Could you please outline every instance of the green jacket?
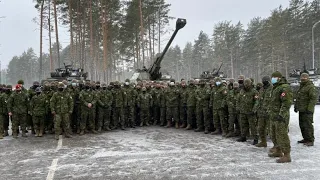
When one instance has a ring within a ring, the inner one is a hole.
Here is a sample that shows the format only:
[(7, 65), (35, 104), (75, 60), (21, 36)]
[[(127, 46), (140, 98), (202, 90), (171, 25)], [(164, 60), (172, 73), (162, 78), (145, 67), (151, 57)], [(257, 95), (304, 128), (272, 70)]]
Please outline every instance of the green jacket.
[(32, 116), (44, 116), (46, 114), (47, 106), (49, 103), (50, 102), (46, 99), (46, 95), (45, 94), (42, 94), (38, 95), (34, 95), (31, 100), (30, 103), (30, 112)]
[(8, 94), (4, 93), (3, 92), (0, 96), (0, 114), (4, 114), (6, 115), (8, 114), (7, 103), (9, 96)]
[(228, 92), (227, 88), (223, 85), (221, 85), (217, 87), (214, 87), (211, 93), (210, 102), (210, 106), (212, 106), (213, 110), (216, 110), (221, 109), (225, 107), (225, 100), (227, 96)]
[(237, 108), (241, 114), (252, 114), (257, 112), (259, 95), (255, 88), (251, 87), (251, 88), (247, 90), (245, 88), (240, 91), (237, 103)]
[(197, 87), (193, 85), (194, 86), (189, 86), (187, 92), (188, 92), (187, 101), (187, 107), (196, 107), (196, 101), (197, 103), (196, 94)]
[(98, 106), (102, 108), (107, 108), (111, 107), (113, 99), (113, 97), (111, 91), (107, 90), (101, 90), (97, 96), (98, 97), (97, 102)]
[(300, 112), (305, 112), (309, 111), (310, 112), (314, 112), (314, 108), (318, 100), (318, 93), (316, 88), (312, 82), (310, 81), (308, 81), (304, 83), (300, 83), (300, 87), (296, 94), (296, 96), (295, 109)]
[(114, 107), (124, 107), (125, 101), (125, 94), (123, 90), (124, 89), (119, 88), (118, 89), (114, 89), (113, 92), (113, 103)]
[(140, 107), (142, 109), (147, 109), (151, 106), (152, 102), (152, 97), (148, 92), (142, 93), (144, 92), (140, 93), (137, 99), (137, 103), (138, 107)]
[(270, 101), (268, 108), (268, 112), (270, 115), (270, 119), (272, 120), (276, 120), (277, 116), (281, 116), (283, 118), (287, 121), (289, 121), (290, 115), (290, 109), (292, 104), (293, 98), (293, 94), (291, 89), (285, 78), (282, 78), (279, 82), (275, 83), (272, 90), (272, 93)]
[(8, 105), (7, 103), (8, 111), (8, 112), (12, 112), (14, 114), (26, 114), (28, 113), (29, 105), (29, 99), (27, 93), (21, 91), (20, 93), (19, 93), (15, 91), (15, 92), (12, 93), (8, 99)]
[[(95, 92), (91, 90), (87, 91), (89, 90), (82, 90), (79, 95), (79, 98), (81, 106), (81, 110), (85, 110), (94, 109), (96, 105), (97, 97), (96, 92)], [(92, 106), (90, 109), (88, 106), (89, 103), (93, 104), (92, 105)]]
[(259, 92), (259, 99), (258, 112), (258, 116), (263, 117), (269, 116), (268, 115), (267, 110), (268, 112), (268, 107), (270, 103), (272, 92), (273, 86), (271, 85), (268, 86), (264, 86)]
[(55, 92), (50, 100), (50, 104), (51, 112), (55, 112), (57, 114), (67, 114), (67, 113), (71, 114), (73, 111), (74, 106), (73, 105), (73, 99), (68, 93), (62, 92)]
[(179, 105), (179, 97), (180, 99), (179, 94), (180, 96), (179, 89), (176, 87), (171, 87), (167, 89), (166, 94), (166, 107), (178, 107)]

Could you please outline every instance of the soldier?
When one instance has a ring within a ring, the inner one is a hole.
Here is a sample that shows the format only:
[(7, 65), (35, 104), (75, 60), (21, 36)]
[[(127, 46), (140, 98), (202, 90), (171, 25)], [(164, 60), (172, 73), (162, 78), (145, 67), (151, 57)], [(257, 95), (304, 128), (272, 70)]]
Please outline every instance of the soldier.
[(236, 141), (241, 142), (245, 142), (250, 134), (251, 131), (251, 135), (254, 139), (253, 143), (251, 144), (255, 145), (258, 143), (258, 139), (256, 123), (256, 115), (258, 104), (258, 100), (259, 96), (258, 92), (254, 89), (252, 85), (252, 81), (249, 79), (245, 79), (244, 84), (244, 89), (241, 90), (239, 96), (237, 104), (237, 108), (238, 108), (240, 112), (241, 132), (241, 137)]
[(227, 96), (226, 101), (228, 108), (229, 117), (228, 122), (228, 131), (229, 131), (226, 137), (231, 137), (238, 136), (240, 133), (239, 117), (236, 110), (236, 105), (240, 90), (239, 88), (239, 84), (238, 82), (234, 82), (231, 90), (229, 90), (229, 92)]
[(26, 118), (28, 113), (29, 103), (29, 99), (27, 95), (27, 94), (22, 92), (22, 86), (18, 83), (15, 88), (15, 92), (10, 95), (7, 106), (8, 108), (8, 114), (12, 119), (12, 126), (13, 138), (17, 138), (18, 133), (19, 129), (19, 124), (22, 132), (22, 137), (27, 137), (25, 133), (26, 127), (26, 123), (27, 119)]
[(123, 130), (125, 130), (124, 121), (124, 117), (123, 110), (125, 97), (123, 96), (125, 95), (123, 90), (122, 90), (119, 82), (117, 80), (114, 84), (113, 99), (114, 111), (113, 113), (114, 129), (117, 129), (117, 127), (119, 123), (119, 119), (120, 119), (120, 123), (122, 131)]
[(180, 105), (179, 107), (180, 111), (179, 116), (180, 114), (180, 122), (182, 122), (182, 126), (181, 124), (180, 128), (186, 128), (187, 124), (187, 106), (188, 90), (187, 85), (185, 80), (183, 80), (181, 81), (180, 96)]
[(244, 87), (244, 82), (245, 76), (243, 75), (239, 75), (238, 80), (240, 90), (241, 89), (245, 88)]
[(189, 83), (187, 100), (187, 120), (188, 126), (187, 124), (186, 130), (190, 130), (194, 128), (196, 125), (196, 123), (194, 119), (196, 107), (196, 101), (197, 103), (196, 94), (196, 90), (197, 88), (195, 84), (194, 80), (190, 80)]
[(162, 88), (161, 90), (161, 86), (158, 81), (155, 85), (155, 90), (154, 88), (152, 96), (153, 107), (154, 123), (152, 124), (157, 125), (159, 121), (160, 123), (160, 99)]
[(62, 132), (61, 127), (61, 125), (63, 129), (65, 134), (65, 138), (66, 136), (68, 138), (72, 136), (69, 134), (70, 130), (70, 120), (69, 118), (73, 111), (73, 100), (71, 96), (67, 93), (64, 92), (64, 87), (65, 87), (63, 83), (59, 83), (58, 86), (58, 92), (55, 92), (50, 100), (50, 105), (51, 111), (54, 117), (55, 138), (57, 140), (59, 140), (59, 136)]
[(228, 123), (225, 121), (227, 121), (225, 117), (226, 117), (224, 107), (225, 109), (225, 98), (227, 97), (228, 91), (227, 93), (227, 89), (223, 84), (222, 86), (222, 82), (221, 78), (217, 77), (215, 79), (215, 85), (216, 85), (211, 94), (210, 103), (210, 107), (212, 107), (213, 113), (213, 121), (215, 129), (215, 131), (211, 133), (213, 135), (220, 134), (222, 130), (223, 136), (226, 136), (228, 132)]
[(167, 83), (162, 82), (161, 86), (161, 90), (159, 94), (160, 111), (160, 125), (162, 128), (165, 124), (166, 118), (166, 92), (168, 89), (167, 85), (165, 84)]
[(107, 93), (107, 86), (106, 84), (102, 84), (102, 89), (99, 93), (99, 98), (97, 101), (99, 114), (98, 121), (98, 132), (101, 132), (102, 125), (104, 129), (105, 130), (110, 131), (110, 124), (111, 112), (112, 98), (113, 98), (111, 93), (110, 92), (109, 90)]
[(44, 94), (42, 94), (42, 91), (40, 87), (37, 87), (35, 91), (36, 93), (35, 97), (34, 95), (30, 102), (30, 109), (29, 113), (32, 117), (34, 128), (36, 133), (35, 136), (37, 137), (41, 137), (43, 136), (44, 128), (44, 121), (46, 110), (47, 104), (49, 104), (49, 102)]
[(90, 82), (86, 82), (85, 86), (85, 90), (82, 90), (79, 95), (79, 97), (81, 104), (81, 114), (80, 131), (80, 135), (84, 135), (86, 128), (87, 122), (89, 127), (88, 127), (91, 132), (96, 134), (97, 133), (95, 130), (95, 116), (96, 110), (95, 112), (96, 101), (96, 97), (92, 90), (92, 88)]
[(147, 91), (146, 87), (142, 87), (141, 89), (142, 93), (139, 94), (137, 100), (137, 104), (140, 109), (140, 118), (141, 122), (140, 123), (140, 127), (141, 127), (145, 124), (147, 126), (149, 126), (150, 112), (150, 107), (152, 103), (152, 97)]
[[(272, 91), (272, 87), (271, 80), (270, 76), (266, 76), (262, 78), (262, 82), (263, 86), (260, 90), (259, 93), (259, 103), (257, 115), (258, 115), (258, 132), (261, 142), (256, 145), (256, 147), (267, 147), (267, 132), (269, 128), (269, 118), (270, 118), (268, 113), (267, 112), (270, 101)], [(257, 88), (260, 86), (258, 82), (257, 87)]]
[(268, 156), (271, 157), (281, 157), (275, 162), (282, 163), (291, 162), (291, 158), (290, 153), (291, 150), (290, 141), (288, 134), (288, 128), (290, 116), (290, 106), (291, 108), (293, 98), (291, 89), (287, 81), (280, 72), (276, 71), (272, 75), (271, 81), (273, 86), (272, 94), (268, 109), (268, 113), (270, 114), (271, 126), (271, 138), (274, 144), (274, 147), (270, 149)]
[(1, 90), (0, 99), (0, 139), (3, 139), (4, 133), (4, 123), (7, 116), (7, 98), (5, 92), (4, 94), (6, 87), (1, 85), (0, 90)]
[(137, 93), (134, 89), (134, 88), (130, 86), (130, 80), (128, 79), (127, 78), (123, 89), (124, 93), (125, 100), (124, 103), (125, 122), (126, 127), (130, 127), (135, 128), (135, 107), (137, 95)]
[[(45, 126), (47, 129), (49, 134), (53, 134), (54, 123), (53, 120), (54, 118), (51, 111), (50, 104), (51, 103), (47, 104), (45, 118)], [(54, 83), (52, 83), (46, 82), (45, 81), (43, 89), (44, 88), (42, 93), (46, 96), (47, 101), (51, 102), (50, 101), (50, 100), (52, 97), (54, 93), (54, 92), (51, 88), (51, 84), (54, 85)]]
[[(7, 106), (8, 98), (10, 97), (12, 89), (12, 86), (10, 85), (5, 86), (4, 84), (3, 88), (3, 92), (0, 97), (0, 115), (3, 121), (3, 129), (4, 131), (3, 136), (8, 136), (9, 124), (9, 119)], [(2, 131), (1, 132), (2, 134)]]
[(306, 73), (302, 73), (300, 79), (301, 81), (299, 90), (297, 91), (296, 100), (294, 108), (295, 113), (299, 112), (299, 124), (301, 131), (303, 139), (297, 142), (300, 143), (304, 143), (304, 145), (309, 146), (313, 146), (314, 144), (314, 134), (313, 119), (314, 109), (318, 99), (318, 93), (313, 83), (309, 80), (309, 75)]
[(75, 79), (74, 78), (71, 82), (71, 86), (72, 87), (68, 88), (69, 92), (73, 99), (74, 103), (74, 107), (73, 112), (71, 116), (71, 129), (78, 134), (80, 133), (80, 128), (81, 110), (80, 112), (81, 108), (79, 97), (80, 89), (78, 81)]
[(167, 126), (165, 127), (169, 128), (171, 127), (172, 119), (175, 121), (175, 126), (178, 127), (179, 127), (179, 109), (178, 111), (179, 103), (179, 91), (175, 85), (175, 83), (174, 82), (170, 82), (170, 87), (166, 92), (166, 112)]
[(197, 122), (197, 129), (195, 129), (195, 132), (200, 132), (204, 130), (205, 130), (205, 134), (208, 134), (209, 132), (210, 122), (208, 118), (209, 105), (210, 95), (210, 91), (206, 86), (205, 81), (200, 81), (200, 87), (197, 89), (196, 94), (197, 102), (196, 106)]

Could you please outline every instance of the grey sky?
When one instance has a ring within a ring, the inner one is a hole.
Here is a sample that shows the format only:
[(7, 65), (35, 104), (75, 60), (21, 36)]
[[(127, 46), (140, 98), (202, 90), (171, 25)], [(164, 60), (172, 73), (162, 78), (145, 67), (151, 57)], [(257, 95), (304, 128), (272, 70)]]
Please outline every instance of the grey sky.
[[(220, 21), (230, 20), (234, 23), (240, 21), (246, 25), (255, 16), (266, 17), (270, 15), (270, 11), (281, 4), (285, 7), (289, 5), (289, 0), (167, 0), (168, 3), (172, 4), (170, 15), (174, 17), (180, 17), (188, 19), (186, 27), (179, 32), (173, 45), (178, 44), (183, 47), (188, 41), (193, 42), (197, 37), (200, 31), (202, 30), (212, 36), (214, 24)], [(39, 15), (38, 11), (34, 8), (34, 4), (33, 0), (2, 0), (0, 3), (0, 16), (7, 16), (0, 20), (0, 55), (0, 59), (2, 62), (2, 68), (6, 67), (14, 55), (19, 55), (25, 50), (30, 47), (34, 48), (36, 53), (39, 54), (39, 26), (31, 20)], [(69, 43), (67, 28), (60, 27), (59, 33), (61, 43), (64, 47)], [(44, 51), (48, 52), (48, 41), (47, 32), (44, 30)], [(172, 30), (174, 26), (174, 20), (171, 23)]]

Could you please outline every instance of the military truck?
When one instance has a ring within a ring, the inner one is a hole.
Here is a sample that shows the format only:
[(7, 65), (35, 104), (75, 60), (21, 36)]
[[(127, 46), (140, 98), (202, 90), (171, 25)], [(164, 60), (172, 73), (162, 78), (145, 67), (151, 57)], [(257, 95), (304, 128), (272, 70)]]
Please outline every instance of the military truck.
[(131, 82), (135, 82), (138, 80), (150, 80), (154, 81), (155, 80), (159, 80), (166, 81), (171, 79), (171, 76), (168, 74), (164, 74), (164, 73), (160, 71), (161, 67), (161, 63), (164, 57), (172, 42), (179, 30), (183, 28), (186, 24), (186, 19), (178, 18), (176, 22), (176, 26), (175, 30), (166, 46), (165, 47), (162, 53), (160, 53), (157, 55), (155, 60), (149, 68), (144, 67), (141, 69), (137, 69), (134, 73), (132, 77), (130, 79)]

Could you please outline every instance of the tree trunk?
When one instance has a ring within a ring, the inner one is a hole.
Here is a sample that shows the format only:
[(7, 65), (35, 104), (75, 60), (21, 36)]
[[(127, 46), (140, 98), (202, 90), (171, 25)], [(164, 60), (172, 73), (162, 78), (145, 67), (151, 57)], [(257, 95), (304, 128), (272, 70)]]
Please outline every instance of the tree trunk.
[(57, 0), (55, 0), (53, 1), (54, 5), (54, 12), (55, 24), (56, 40), (57, 50), (58, 66), (60, 69), (60, 51), (59, 53), (60, 49), (59, 44), (58, 27), (58, 20), (57, 16), (56, 3)]
[(139, 0), (139, 5), (140, 21), (140, 42), (142, 49), (142, 56), (143, 66), (145, 66), (145, 62), (144, 47), (144, 30), (143, 21), (142, 6), (142, 0)]
[(43, 35), (43, 14), (44, 0), (42, 0), (41, 4), (40, 17), (40, 60), (39, 65), (40, 63), (39, 77), (39, 81), (41, 80), (42, 76), (42, 43), (43, 37), (42, 39)]
[(69, 2), (69, 12), (70, 28), (70, 60), (73, 65), (74, 62), (74, 48), (73, 33), (73, 24), (72, 17), (73, 19), (72, 14), (72, 0), (67, 1)]
[(54, 67), (52, 53), (52, 44), (51, 29), (51, 0), (49, 0), (49, 4), (48, 9), (49, 10), (48, 17), (49, 34), (49, 45), (50, 61), (50, 71), (53, 71)]

